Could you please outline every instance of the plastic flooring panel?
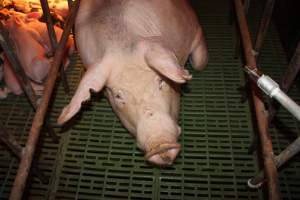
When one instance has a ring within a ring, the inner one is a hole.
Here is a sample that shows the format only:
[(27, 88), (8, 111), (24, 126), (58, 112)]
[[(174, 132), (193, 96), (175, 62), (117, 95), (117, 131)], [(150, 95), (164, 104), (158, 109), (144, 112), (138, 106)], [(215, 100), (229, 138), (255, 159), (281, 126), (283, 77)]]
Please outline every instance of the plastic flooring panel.
[[(43, 184), (36, 178), (30, 175), (26, 196), (30, 199), (59, 199), (63, 200), (122, 199), (177, 200), (182, 199), (188, 200), (209, 199), (262, 199), (261, 191), (249, 189), (246, 184), (248, 179), (256, 173), (258, 168), (256, 156), (248, 154), (248, 148), (252, 140), (253, 132), (250, 109), (247, 102), (241, 104), (241, 95), (238, 88), (244, 85), (244, 73), (241, 67), (241, 61), (233, 58), (234, 52), (234, 27), (228, 24), (229, 12), (229, 1), (210, 0), (196, 1), (195, 5), (205, 32), (210, 54), (209, 63), (206, 69), (198, 73), (188, 66), (194, 77), (183, 90), (179, 125), (182, 127), (182, 134), (179, 141), (182, 146), (182, 150), (173, 166), (161, 168), (151, 166), (145, 162), (143, 155), (136, 146), (135, 140), (121, 124), (102, 94), (92, 96), (92, 100), (84, 105), (82, 111), (66, 126), (61, 130), (58, 126), (56, 130), (60, 137), (60, 144), (53, 144), (50, 138), (42, 136), (36, 161), (39, 167), (49, 178), (49, 184)], [(0, 101), (0, 120), (17, 138), (21, 145), (25, 143), (31, 124), (33, 113), (24, 96), (18, 97), (11, 95), (6, 99)], [(53, 99), (53, 105), (50, 111), (52, 124), (54, 124), (58, 115), (71, 98), (78, 84), (83, 72), (79, 56), (75, 55), (67, 72), (71, 90), (69, 96), (63, 92), (63, 88), (59, 85)], [(1, 144), (0, 159), (0, 199), (7, 199), (18, 167), (18, 161)], [(293, 175), (299, 165), (295, 164), (292, 168), (285, 172), (280, 181), (284, 192), (292, 198), (297, 192), (296, 187), (289, 185), (287, 179), (296, 179)], [(274, 141), (279, 142), (282, 138), (274, 133)], [(287, 120), (288, 123), (298, 127), (296, 122)], [(283, 148), (276, 143), (275, 148)], [(281, 48), (276, 39), (277, 48)], [(271, 47), (269, 51), (278, 51)]]

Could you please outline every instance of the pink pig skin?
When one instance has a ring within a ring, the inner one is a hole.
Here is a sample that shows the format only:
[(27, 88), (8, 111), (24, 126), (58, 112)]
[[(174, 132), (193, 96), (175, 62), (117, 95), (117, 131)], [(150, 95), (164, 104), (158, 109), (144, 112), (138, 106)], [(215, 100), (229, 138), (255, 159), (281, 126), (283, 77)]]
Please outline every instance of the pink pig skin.
[[(46, 24), (38, 21), (37, 19), (32, 19), (22, 18), (17, 14), (12, 16), (6, 23), (6, 28), (8, 29), (11, 39), (15, 42), (17, 55), (27, 75), (32, 81), (31, 83), (34, 90), (39, 94), (42, 92), (43, 88), (42, 84), (48, 73), (48, 71), (51, 65), (51, 59), (47, 58), (46, 55), (51, 49), (50, 42), (48, 35)], [(18, 95), (22, 93), (22, 90), (17, 79), (12, 70), (10, 64), (6, 58), (4, 60), (4, 78), (8, 89), (15, 94)], [(69, 38), (66, 49), (64, 60), (64, 67), (66, 68), (69, 62), (68, 56), (72, 54), (74, 50), (74, 42), (72, 38)], [(61, 37), (62, 31), (59, 27), (55, 27), (55, 31), (57, 35), (58, 41)]]
[(44, 48), (41, 44), (42, 40), (37, 31), (27, 26), (23, 20), (18, 17), (12, 16), (6, 23), (6, 28), (8, 29), (10, 38), (14, 41), (16, 49), (16, 53), (28, 77), (34, 81), (41, 83), (46, 76), (48, 72), (50, 65), (50, 61), (45, 56), (46, 52)]
[(68, 120), (80, 110), (82, 102), (87, 101), (90, 97), (90, 89), (97, 92), (105, 88), (105, 93), (111, 104), (113, 109), (123, 124), (137, 139), (137, 146), (144, 151), (146, 160), (157, 165), (169, 165), (173, 163), (180, 150), (180, 145), (177, 141), (182, 129), (177, 124), (180, 105), (180, 85), (193, 77), (183, 67), (189, 56), (191, 56), (192, 65), (197, 70), (202, 70), (207, 63), (208, 53), (203, 33), (196, 16), (186, 0), (82, 0), (76, 22), (76, 34), (79, 53), (87, 70), (78, 87), (70, 103), (63, 109), (62, 113), (58, 119), (58, 123), (62, 124)]
[[(41, 45), (45, 48), (46, 52), (50, 52), (51, 50), (51, 45), (50, 41), (46, 24), (39, 21), (35, 19), (36, 20), (33, 20), (27, 21), (26, 25), (30, 28), (35, 30), (39, 33)], [(75, 48), (74, 45), (74, 41), (70, 36), (69, 38), (66, 45), (64, 58), (63, 62), (65, 67), (66, 68), (69, 62), (69, 58), (68, 57), (73, 54)], [(60, 27), (56, 26), (54, 26), (55, 33), (56, 33), (57, 40), (58, 42), (61, 38), (63, 31)]]
[(22, 89), (14, 73), (11, 68), (11, 66), (7, 58), (5, 56), (4, 59), (4, 79), (6, 86), (8, 89), (8, 91), (13, 93), (17, 95), (23, 94), (22, 93)]

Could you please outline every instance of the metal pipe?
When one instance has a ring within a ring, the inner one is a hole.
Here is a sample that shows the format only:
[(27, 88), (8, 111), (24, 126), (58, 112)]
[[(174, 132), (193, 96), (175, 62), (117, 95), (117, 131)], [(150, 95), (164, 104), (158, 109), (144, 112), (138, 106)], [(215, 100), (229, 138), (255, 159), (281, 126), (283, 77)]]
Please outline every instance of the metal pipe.
[(261, 21), (255, 44), (255, 48), (256, 56), (260, 54), (259, 53), (261, 49), (264, 39), (266, 36), (268, 30), (272, 15), (274, 7), (275, 1), (276, 0), (267, 0), (265, 4), (265, 5), (262, 18)]
[(77, 11), (78, 11), (80, 0), (77, 0), (74, 4), (68, 17), (63, 33), (62, 37), (59, 43), (54, 56), (54, 60), (47, 79), (44, 93), (42, 97), (40, 106), (39, 106), (35, 115), (33, 121), (25, 148), (24, 149), (24, 153), (20, 163), (10, 196), (9, 200), (20, 200), (24, 191), (25, 186), (28, 175), (37, 143), (38, 142), (39, 134), (43, 124), (49, 103), (56, 81), (57, 76), (64, 52), (64, 49), (70, 33), (70, 31), (74, 23)]
[[(237, 28), (236, 32), (235, 47), (235, 51), (234, 58), (237, 59), (240, 57), (241, 45), (241, 41), (240, 34), (238, 28), (238, 24), (236, 24), (236, 30)], [(250, 0), (242, 0), (243, 5), (245, 14), (247, 14), (249, 9), (250, 4)], [(233, 6), (234, 8), (234, 5)]]
[[(57, 39), (53, 23), (50, 13), (49, 5), (47, 0), (40, 0), (41, 6), (42, 6), (43, 14), (46, 20), (47, 27), (50, 40), (52, 52), (49, 54), (52, 55), (54, 53), (57, 47)], [(66, 75), (62, 66), (60, 69), (60, 71), (61, 79), (66, 93), (69, 93), (69, 87)]]
[[(22, 146), (18, 143), (14, 136), (9, 133), (3, 126), (1, 122), (0, 124), (0, 138), (2, 142), (6, 144), (11, 151), (20, 159), (22, 158), (23, 150)], [(48, 183), (48, 179), (41, 171), (40, 172), (36, 166), (33, 166), (32, 169), (34, 175), (36, 175), (39, 180), (43, 182), (42, 183), (46, 184)]]
[[(276, 167), (279, 168), (290, 159), (297, 154), (300, 150), (300, 138), (299, 136), (296, 140), (285, 149), (277, 156), (275, 158)], [(265, 181), (264, 175), (265, 177), (264, 171), (260, 171), (257, 175), (252, 178), (248, 180), (248, 186), (252, 188), (259, 188)]]
[(260, 88), (270, 97), (275, 99), (285, 108), (294, 116), (300, 121), (300, 107), (290, 98), (280, 89), (278, 84), (268, 76), (264, 75), (263, 75), (258, 79), (257, 83)]
[[(293, 56), (291, 60), (287, 69), (283, 75), (281, 80), (280, 83), (280, 87), (283, 92), (287, 93), (289, 90), (296, 77), (299, 72), (300, 68), (300, 40), (297, 45), (297, 47)], [(269, 108), (269, 119), (271, 122), (277, 111), (276, 108), (277, 107), (273, 104), (276, 102), (271, 101)]]
[[(266, 177), (268, 182), (268, 198), (271, 200), (277, 200), (281, 199), (279, 190), (278, 175), (274, 160), (274, 156), (271, 138), (268, 129), (268, 122), (265, 109), (264, 104), (262, 100), (262, 95), (257, 86), (252, 83), (251, 86), (252, 90), (251, 90), (253, 101), (255, 107), (256, 119), (258, 127), (262, 150), (264, 163), (264, 168), (266, 173)], [(251, 66), (252, 70), (256, 70), (256, 60), (253, 51), (252, 43), (250, 34), (246, 18), (241, 0), (234, 0), (235, 8), (237, 17), (239, 24), (246, 62), (247, 66)]]
[(46, 22), (48, 31), (48, 36), (49, 34), (50, 41), (52, 52), (52, 56), (54, 52), (57, 47), (57, 39), (53, 23), (50, 13), (49, 5), (47, 0), (40, 0), (41, 5)]

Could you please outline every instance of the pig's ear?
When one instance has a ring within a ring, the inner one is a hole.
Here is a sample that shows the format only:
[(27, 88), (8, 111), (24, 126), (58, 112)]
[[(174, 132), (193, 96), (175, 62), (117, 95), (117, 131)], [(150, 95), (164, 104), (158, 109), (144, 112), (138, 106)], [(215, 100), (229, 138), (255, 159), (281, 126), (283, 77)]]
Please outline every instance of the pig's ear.
[(70, 103), (65, 107), (57, 120), (58, 124), (63, 124), (70, 119), (80, 110), (82, 102), (84, 102), (90, 99), (90, 91), (99, 92), (104, 86), (107, 80), (109, 73), (108, 67), (104, 66), (103, 67), (101, 63), (101, 66), (97, 65), (93, 65), (89, 67), (87, 71), (84, 75), (80, 82), (75, 94), (72, 98)]
[(15, 24), (19, 26), (22, 25), (23, 21), (22, 20), (19, 16), (13, 16), (13, 17)]
[(164, 76), (178, 83), (184, 83), (192, 78), (192, 75), (188, 74), (190, 73), (182, 67), (180, 65), (177, 58), (174, 53), (170, 50), (168, 48), (164, 47), (158, 43), (151, 43), (150, 45), (147, 49), (145, 53), (145, 60), (148, 65), (155, 70)]

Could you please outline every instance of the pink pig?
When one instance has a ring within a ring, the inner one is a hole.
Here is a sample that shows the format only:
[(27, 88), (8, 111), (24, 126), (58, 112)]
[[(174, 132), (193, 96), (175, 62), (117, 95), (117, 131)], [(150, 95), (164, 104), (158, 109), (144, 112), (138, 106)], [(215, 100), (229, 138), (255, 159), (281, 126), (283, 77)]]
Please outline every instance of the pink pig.
[[(18, 15), (12, 15), (8, 21), (7, 19), (5, 26), (9, 32), (10, 38), (14, 41), (16, 53), (19, 60), (26, 74), (31, 81), (32, 86), (35, 91), (39, 94), (41, 94), (43, 87), (43, 83), (48, 73), (49, 69), (51, 65), (52, 58), (48, 58), (47, 55), (51, 49), (51, 47), (47, 29), (46, 24), (38, 21), (37, 19), (30, 19), (21, 17)], [(20, 86), (9, 62), (5, 56), (4, 61), (4, 77), (8, 90), (12, 92), (17, 95), (22, 94), (21, 86)], [(69, 38), (64, 59), (64, 67), (66, 68), (69, 62), (68, 56), (72, 54), (74, 50), (74, 46), (73, 39)], [(58, 40), (61, 38), (62, 32), (61, 28), (55, 27), (55, 30)]]
[(193, 78), (183, 66), (190, 55), (192, 64), (196, 70), (202, 70), (207, 63), (208, 53), (203, 33), (196, 16), (186, 0), (86, 0), (81, 2), (76, 22), (76, 34), (79, 53), (87, 70), (78, 87), (70, 103), (63, 110), (58, 120), (58, 124), (63, 124), (77, 113), (81, 107), (81, 103), (89, 99), (91, 90), (98, 92), (103, 89), (113, 109), (123, 124), (137, 139), (137, 146), (144, 151), (146, 160), (156, 165), (168, 165), (172, 164), (181, 148), (177, 141), (182, 131), (177, 122), (180, 106), (180, 85)]

